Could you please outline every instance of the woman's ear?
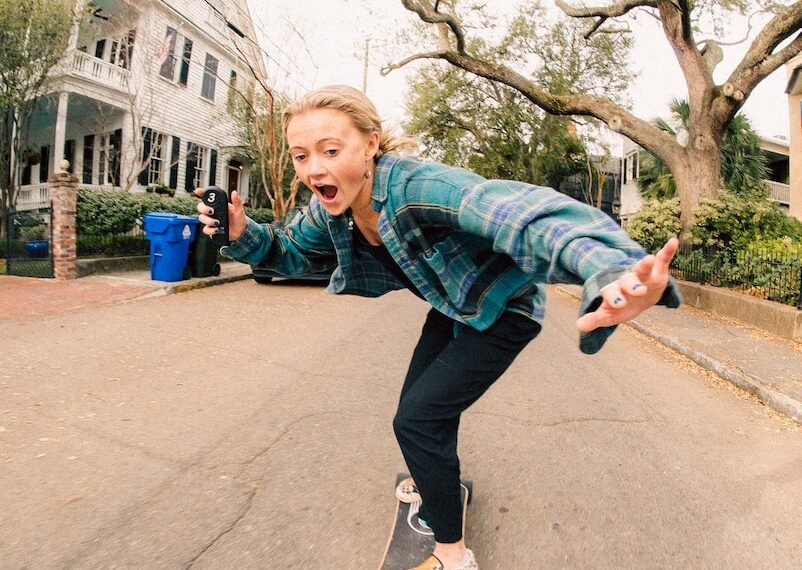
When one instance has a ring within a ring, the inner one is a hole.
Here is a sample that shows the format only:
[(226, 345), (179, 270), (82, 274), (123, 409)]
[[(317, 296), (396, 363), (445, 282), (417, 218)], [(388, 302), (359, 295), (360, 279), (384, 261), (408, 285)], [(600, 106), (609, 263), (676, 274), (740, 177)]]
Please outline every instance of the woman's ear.
[(372, 131), (368, 138), (368, 142), (366, 159), (373, 159), (378, 151), (380, 143), (380, 133), (377, 131)]

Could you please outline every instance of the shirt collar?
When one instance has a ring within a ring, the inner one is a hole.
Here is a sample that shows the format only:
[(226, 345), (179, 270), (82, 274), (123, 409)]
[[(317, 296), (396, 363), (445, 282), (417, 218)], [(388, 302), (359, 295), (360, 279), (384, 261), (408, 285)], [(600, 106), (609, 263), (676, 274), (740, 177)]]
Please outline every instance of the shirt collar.
[(383, 154), (378, 160), (375, 167), (374, 180), (371, 197), (374, 210), (380, 211), (382, 205), (386, 202), (388, 193), (390, 175), (393, 167), (402, 157), (392, 154)]

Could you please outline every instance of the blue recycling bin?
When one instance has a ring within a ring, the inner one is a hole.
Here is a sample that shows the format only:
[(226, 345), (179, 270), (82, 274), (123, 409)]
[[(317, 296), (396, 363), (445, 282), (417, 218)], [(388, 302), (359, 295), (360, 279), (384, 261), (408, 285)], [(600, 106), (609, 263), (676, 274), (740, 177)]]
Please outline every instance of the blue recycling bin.
[(171, 282), (180, 281), (188, 277), (186, 273), (188, 261), (189, 247), (194, 238), (198, 221), (197, 217), (185, 216), (172, 213), (151, 212), (145, 214), (143, 219), (145, 234), (149, 242), (151, 278), (155, 280)]

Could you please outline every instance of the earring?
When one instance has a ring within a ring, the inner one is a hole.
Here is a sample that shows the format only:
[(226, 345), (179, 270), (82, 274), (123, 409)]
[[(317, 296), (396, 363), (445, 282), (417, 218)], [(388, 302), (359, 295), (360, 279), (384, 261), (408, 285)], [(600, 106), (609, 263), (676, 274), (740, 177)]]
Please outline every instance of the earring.
[(364, 178), (367, 179), (371, 178), (370, 177), (370, 169), (368, 165), (368, 161), (366, 159), (366, 169), (364, 174)]

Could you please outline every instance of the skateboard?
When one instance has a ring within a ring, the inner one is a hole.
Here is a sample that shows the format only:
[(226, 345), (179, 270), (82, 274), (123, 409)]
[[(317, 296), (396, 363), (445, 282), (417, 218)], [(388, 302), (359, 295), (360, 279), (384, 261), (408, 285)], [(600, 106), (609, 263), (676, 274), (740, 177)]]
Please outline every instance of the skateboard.
[[(379, 570), (407, 570), (420, 564), (432, 553), (435, 543), (432, 531), (420, 524), (417, 516), (420, 506), (420, 502), (406, 504), (396, 499), (396, 506), (393, 518), (393, 525)], [(461, 495), (463, 506), (463, 536), (467, 517), (467, 505), (471, 502), (473, 488), (472, 481), (461, 481)], [(396, 478), (396, 486), (410, 475), (404, 473), (399, 473)]]

